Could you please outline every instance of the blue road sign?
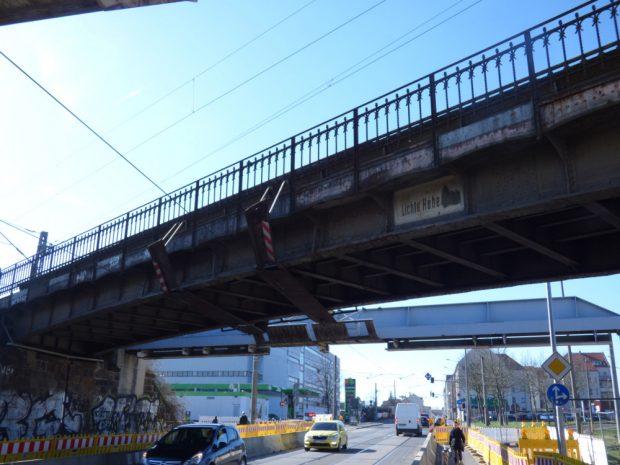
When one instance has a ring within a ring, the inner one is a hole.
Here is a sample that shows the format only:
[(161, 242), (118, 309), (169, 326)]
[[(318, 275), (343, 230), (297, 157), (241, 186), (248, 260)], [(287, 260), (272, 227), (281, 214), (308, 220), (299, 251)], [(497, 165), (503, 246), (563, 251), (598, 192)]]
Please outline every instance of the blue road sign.
[(429, 380), (430, 380), (431, 377), (430, 373), (426, 373), (425, 376), (426, 379)]
[(556, 406), (561, 406), (565, 404), (569, 401), (570, 395), (568, 389), (562, 384), (556, 383), (549, 386), (547, 390), (547, 396), (550, 401)]
[(463, 403), (463, 399), (457, 399), (457, 404), (459, 405)]

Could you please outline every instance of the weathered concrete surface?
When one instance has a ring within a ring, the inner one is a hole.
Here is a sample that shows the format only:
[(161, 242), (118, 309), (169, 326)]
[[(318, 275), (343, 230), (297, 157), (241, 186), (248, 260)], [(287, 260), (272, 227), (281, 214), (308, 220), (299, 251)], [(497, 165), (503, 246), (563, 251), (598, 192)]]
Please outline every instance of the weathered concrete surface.
[(505, 111), (472, 124), (439, 135), (439, 150), (443, 161), (451, 161), (475, 151), (514, 140), (535, 135), (534, 112), (532, 104), (525, 104)]
[(544, 129), (550, 130), (584, 115), (610, 107), (612, 107), (620, 103), (620, 81), (617, 80), (602, 84), (575, 92), (552, 100), (542, 105), (540, 110), (541, 120)]

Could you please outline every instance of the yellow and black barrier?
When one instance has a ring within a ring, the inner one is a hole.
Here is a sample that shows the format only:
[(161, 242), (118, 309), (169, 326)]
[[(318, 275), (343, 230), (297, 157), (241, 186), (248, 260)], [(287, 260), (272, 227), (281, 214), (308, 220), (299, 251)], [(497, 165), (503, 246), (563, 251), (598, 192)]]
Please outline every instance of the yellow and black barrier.
[(309, 421), (285, 421), (281, 422), (271, 422), (247, 425), (238, 425), (237, 428), (242, 438), (248, 438), (265, 436), (286, 434), (291, 433), (304, 432), (309, 430), (313, 423)]

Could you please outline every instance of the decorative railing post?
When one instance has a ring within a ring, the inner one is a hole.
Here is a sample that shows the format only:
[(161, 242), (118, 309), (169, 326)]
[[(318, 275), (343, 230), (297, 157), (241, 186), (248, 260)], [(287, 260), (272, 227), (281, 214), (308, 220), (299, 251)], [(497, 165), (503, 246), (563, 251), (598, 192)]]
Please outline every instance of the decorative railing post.
[(241, 219), (243, 215), (242, 209), (242, 205), (241, 194), (243, 187), (242, 183), (243, 181), (243, 164), (244, 160), (242, 159), (239, 163), (237, 170), (239, 171), (238, 186), (237, 210), (235, 221), (235, 225), (236, 223), (235, 230), (237, 234), (240, 230)]
[(239, 172), (238, 187), (238, 191), (239, 195), (242, 191), (243, 189), (243, 173), (244, 163), (243, 165), (244, 160), (242, 160), (239, 162), (239, 166), (238, 168)]
[(194, 190), (194, 195), (195, 195), (193, 208), (194, 214), (199, 208), (199, 194), (200, 184), (200, 180), (195, 181)]
[(533, 87), (536, 80), (536, 74), (533, 53), (533, 46), (531, 38), (531, 34), (529, 30), (524, 33), (524, 41), (526, 57), (527, 61), (528, 73), (530, 84)]
[(163, 197), (160, 197), (158, 201), (157, 218), (157, 222), (156, 226), (159, 226), (161, 223), (161, 219), (162, 203)]
[(95, 247), (94, 252), (98, 252), (99, 250), (100, 245), (100, 241), (102, 225), (99, 225), (97, 230), (96, 243)]
[(77, 239), (78, 236), (74, 236), (73, 241), (72, 239), (71, 256), (71, 263), (73, 263), (75, 259), (75, 251), (76, 247)]
[(358, 106), (353, 111), (352, 123), (353, 125), (353, 158), (354, 180), (354, 193), (359, 191), (359, 149), (358, 151), (359, 143), (359, 117)]
[(538, 112), (538, 98), (536, 80), (536, 72), (533, 54), (533, 44), (530, 31), (529, 30), (524, 32), (524, 43), (527, 62), (529, 82), (531, 93), (531, 100), (534, 122), (537, 135), (540, 135), (541, 131), (540, 126), (540, 120)]
[(429, 74), (429, 85), (430, 109), (431, 129), (433, 149), (434, 163), (437, 168), (440, 164), (440, 158), (437, 141), (437, 135), (436, 120), (437, 116), (436, 95), (436, 85), (435, 78), (434, 74)]
[(290, 163), (290, 172), (288, 177), (289, 191), (289, 215), (295, 210), (295, 178), (295, 171), (296, 144), (295, 135), (290, 140), (290, 154), (291, 158)]
[(129, 211), (125, 216), (124, 224), (125, 222), (124, 229), (124, 233), (123, 235), (124, 239), (127, 239), (128, 235), (129, 227), (130, 215)]

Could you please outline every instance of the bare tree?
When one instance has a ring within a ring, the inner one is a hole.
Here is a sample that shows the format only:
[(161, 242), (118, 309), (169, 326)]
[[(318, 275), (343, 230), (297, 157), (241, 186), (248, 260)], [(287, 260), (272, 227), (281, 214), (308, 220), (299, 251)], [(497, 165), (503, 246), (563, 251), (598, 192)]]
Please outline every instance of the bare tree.
[(331, 357), (322, 357), (320, 364), (316, 369), (316, 382), (321, 391), (321, 404), (326, 407), (327, 412), (334, 413), (336, 409), (334, 388), (335, 384), (335, 375), (334, 362)]
[(505, 349), (499, 349), (495, 352), (490, 351), (487, 363), (485, 367), (487, 379), (487, 392), (493, 397), (497, 415), (501, 425), (505, 423), (508, 404), (506, 395), (512, 388), (514, 383), (513, 372), (515, 367), (511, 365), (515, 362), (505, 354)]

